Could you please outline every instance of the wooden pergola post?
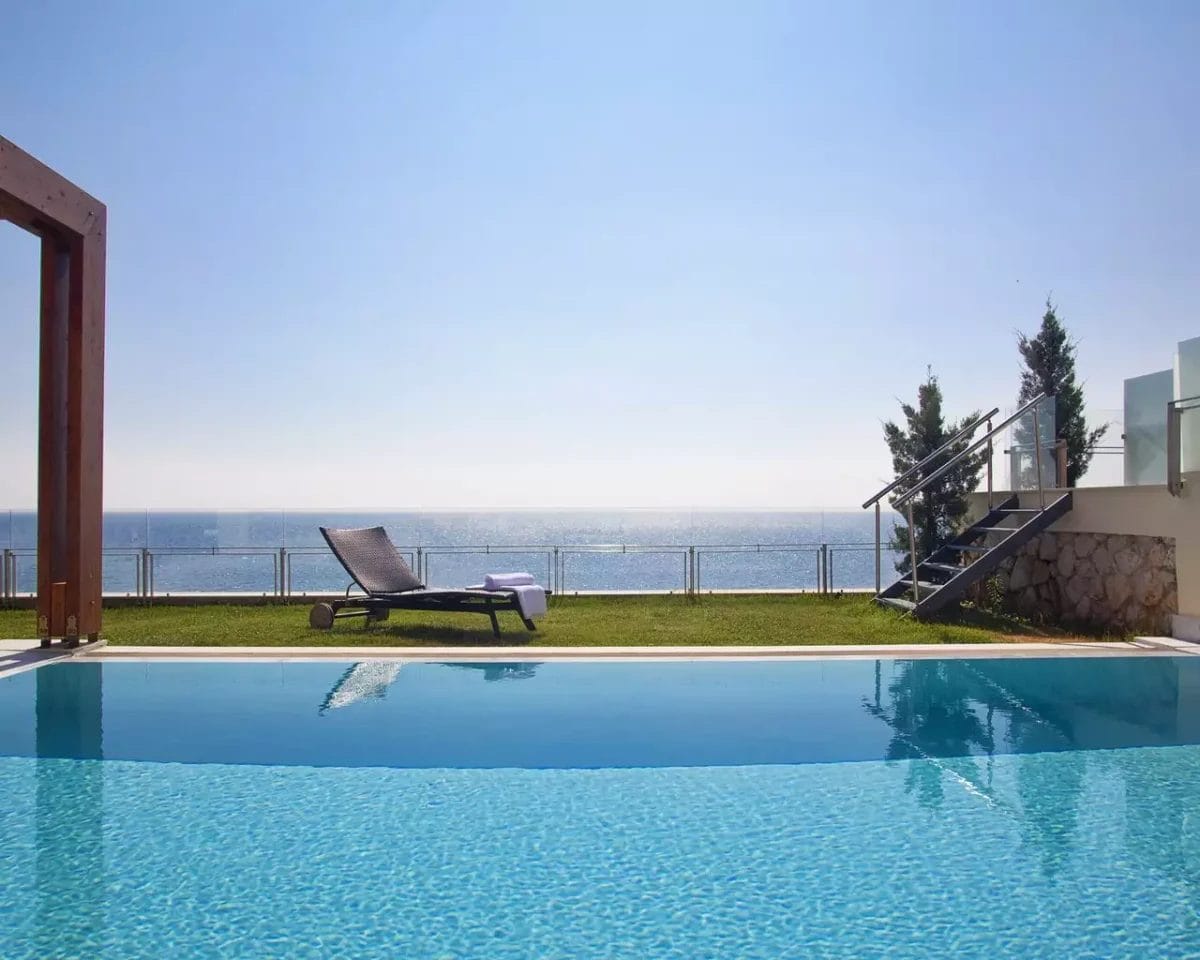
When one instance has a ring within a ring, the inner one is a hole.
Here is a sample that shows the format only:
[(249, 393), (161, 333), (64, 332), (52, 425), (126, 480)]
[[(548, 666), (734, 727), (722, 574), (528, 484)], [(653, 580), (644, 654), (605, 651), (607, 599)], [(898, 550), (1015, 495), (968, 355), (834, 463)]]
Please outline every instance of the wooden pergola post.
[(44, 647), (56, 636), (69, 646), (77, 646), (81, 636), (94, 642), (101, 630), (101, 582), (106, 206), (0, 136), (0, 218), (9, 220), (41, 238), (40, 372), (39, 391), (37, 612), (39, 636)]

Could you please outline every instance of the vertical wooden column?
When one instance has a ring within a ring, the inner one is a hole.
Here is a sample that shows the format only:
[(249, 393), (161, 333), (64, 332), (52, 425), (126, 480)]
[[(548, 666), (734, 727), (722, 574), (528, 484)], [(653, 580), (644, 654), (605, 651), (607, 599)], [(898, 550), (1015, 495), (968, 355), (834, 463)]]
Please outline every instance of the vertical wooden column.
[[(38, 472), (38, 627), (44, 645), (53, 637), (61, 637), (71, 646), (82, 636), (95, 641), (101, 628), (101, 555), (102, 519), (104, 247), (103, 231), (65, 241), (50, 233), (42, 236), (42, 252), (39, 463)], [(65, 583), (62, 605), (52, 604), (53, 584)]]
[(71, 639), (71, 615), (77, 616), (75, 637), (82, 636), (93, 642), (98, 639), (101, 627), (103, 495), (104, 356), (106, 237), (106, 215), (102, 207), (92, 223), (92, 229), (81, 238), (72, 259), (69, 359), (67, 492), (69, 540), (66, 638)]
[(41, 274), (38, 465), (38, 548), (37, 561), (38, 629), (43, 645), (47, 645), (51, 636), (64, 637), (66, 633), (66, 586), (60, 587), (56, 598), (54, 584), (67, 581), (68, 513), (66, 500), (68, 447), (68, 394), (67, 361), (69, 347), (69, 320), (71, 255), (69, 244), (45, 235), (42, 239)]
[(101, 573), (106, 212), (104, 205), (0, 136), (0, 216), (41, 237), (40, 363), (38, 470), (38, 631), (44, 645), (59, 636), (69, 645), (77, 645), (81, 637), (97, 640), (101, 629)]

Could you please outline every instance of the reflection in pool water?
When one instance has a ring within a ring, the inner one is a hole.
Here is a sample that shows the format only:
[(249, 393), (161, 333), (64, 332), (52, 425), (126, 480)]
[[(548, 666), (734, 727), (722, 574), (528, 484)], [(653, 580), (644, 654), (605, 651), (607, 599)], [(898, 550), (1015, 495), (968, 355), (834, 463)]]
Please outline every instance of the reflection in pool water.
[(1200, 826), (1193, 803), (1200, 780), (1200, 687), (1196, 660), (1184, 658), (610, 664), (574, 663), (448, 665), (367, 661), (356, 664), (63, 664), (0, 681), (0, 957), (314, 956), (405, 957), (649, 956), (828, 957), (868, 956), (984, 958), (1038, 956), (1183, 957), (1200, 941)]
[[(863, 760), (937, 759), (1200, 743), (1200, 658), (1164, 657), (1017, 660), (943, 659), (861, 661), (441, 663), (370, 660), (353, 663), (93, 663), (107, 759), (332, 766), (584, 768), (818, 763)], [(50, 721), (66, 708), (48, 706), (42, 689), (63, 689), (62, 702), (75, 702), (81, 664), (57, 664), (0, 681), (0, 755), (37, 756), (29, 731), (34, 707)], [(66, 731), (43, 738), (68, 757), (77, 741)], [(984, 767), (977, 761), (961, 765), (974, 783)], [(94, 748), (79, 741), (78, 757)]]

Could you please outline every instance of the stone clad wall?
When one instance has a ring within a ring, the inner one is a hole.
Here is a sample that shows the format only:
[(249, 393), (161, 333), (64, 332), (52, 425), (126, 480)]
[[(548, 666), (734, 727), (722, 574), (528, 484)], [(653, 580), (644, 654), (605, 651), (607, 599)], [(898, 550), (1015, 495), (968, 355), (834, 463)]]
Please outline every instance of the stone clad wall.
[[(1051, 530), (1054, 537), (1091, 534), (1105, 543), (1110, 564), (1100, 563), (1105, 571), (1091, 571), (1102, 582), (1112, 572), (1112, 556), (1136, 544), (1136, 551), (1161, 572), (1154, 577), (1162, 584), (1164, 600), (1140, 604), (1135, 583), (1131, 587), (1135, 603), (1152, 611), (1148, 619), (1155, 633), (1166, 633), (1166, 623), (1154, 623), (1161, 610), (1174, 610), (1173, 632), (1176, 637), (1200, 639), (1200, 470), (1184, 474), (1182, 496), (1173, 496), (1164, 485), (1077, 488), (1072, 491), (1072, 509), (1053, 524)], [(1114, 622), (1107, 590), (1102, 596), (1097, 590), (1082, 591), (1082, 584), (1071, 588), (1077, 598), (1070, 608), (1067, 601), (1052, 603), (1044, 597), (1035, 597), (1041, 607), (1060, 607), (1059, 617), (1079, 619), (1078, 607), (1086, 592), (1090, 602), (1086, 605), (1087, 623), (1104, 622), (1107, 606), (1110, 617), (1105, 627), (1126, 630), (1124, 614), (1120, 624)], [(970, 519), (977, 520), (989, 513), (989, 495), (985, 492), (969, 494)], [(1020, 506), (1027, 509), (1041, 506), (1037, 493), (1018, 492)], [(1080, 550), (1072, 549), (1071, 565), (1090, 550), (1086, 539)], [(1162, 545), (1162, 553), (1147, 551), (1143, 545), (1156, 540)], [(1113, 596), (1119, 598), (1123, 591), (1119, 582), (1112, 581)], [(1014, 495), (1001, 490), (991, 497), (992, 502)], [(1048, 500), (1068, 491), (1046, 490)], [(984, 596), (994, 603), (999, 599), (990, 591)], [(1128, 541), (1112, 535), (1130, 535)], [(1056, 585), (1060, 578), (1056, 570), (1053, 575)], [(1127, 556), (1123, 564), (1131, 566)], [(1143, 584), (1143, 594), (1150, 584)]]
[(1172, 614), (1178, 612), (1175, 540), (1152, 536), (1074, 532), (1047, 532), (1030, 542), (1017, 557), (1005, 561), (996, 575), (1004, 605), (1024, 617), (1049, 619), (1108, 631), (1170, 634)]

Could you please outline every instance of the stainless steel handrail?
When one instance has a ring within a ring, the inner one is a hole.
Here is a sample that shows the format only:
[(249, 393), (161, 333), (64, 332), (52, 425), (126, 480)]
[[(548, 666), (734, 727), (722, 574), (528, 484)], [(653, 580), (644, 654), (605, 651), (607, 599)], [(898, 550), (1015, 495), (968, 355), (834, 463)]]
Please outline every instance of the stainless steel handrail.
[(876, 503), (902, 483), (910, 476), (924, 467), (966, 436), (970, 435), (982, 424), (989, 420), (1000, 411), (997, 406), (986, 414), (981, 416), (959, 431), (936, 450), (889, 483), (876, 494), (861, 505), (865, 509)]
[[(1036, 407), (1049, 397), (1043, 393), (1029, 401), (1017, 411), (997, 426), (993, 427), (983, 436), (977, 439), (932, 473), (922, 479), (914, 486), (898, 497), (894, 505), (897, 508), (904, 505), (933, 482), (943, 476), (956, 465), (1028, 412), (1034, 410), (1036, 418)], [(1042, 482), (1039, 470), (1038, 485)]]
[[(882, 587), (881, 554), (881, 500), (908, 478), (943, 454), (955, 444), (973, 433), (982, 423), (987, 422), (990, 432), (991, 426), (991, 418), (1000, 411), (997, 406), (988, 413), (977, 418), (959, 431), (936, 450), (911, 467), (884, 487), (875, 495), (862, 504), (863, 510), (874, 505), (875, 568), (875, 592), (879, 593)], [(989, 496), (991, 475), (989, 462)]]

